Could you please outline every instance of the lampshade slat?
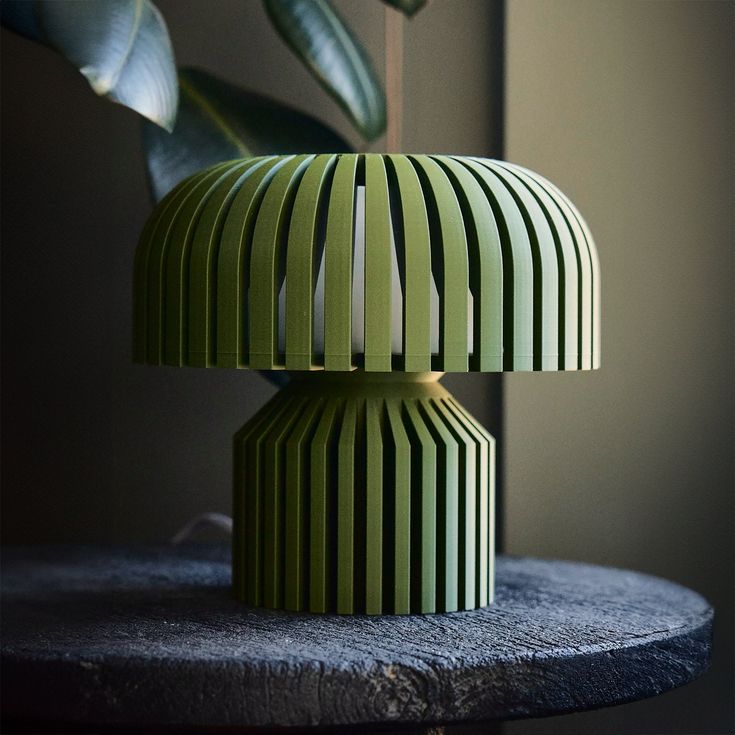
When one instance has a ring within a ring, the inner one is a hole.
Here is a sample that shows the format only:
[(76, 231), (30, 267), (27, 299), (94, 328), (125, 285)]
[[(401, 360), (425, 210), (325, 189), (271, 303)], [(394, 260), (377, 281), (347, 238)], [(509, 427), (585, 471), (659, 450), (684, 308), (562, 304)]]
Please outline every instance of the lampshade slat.
[(411, 498), (413, 523), (411, 527), (418, 531), (418, 539), (413, 535), (412, 546), (419, 545), (421, 558), (420, 577), (411, 580), (411, 591), (412, 607), (423, 613), (430, 613), (436, 611), (437, 521), (437, 460), (435, 443), (415, 404), (411, 402), (404, 402), (404, 422), (411, 439), (411, 447), (417, 448), (415, 464), (416, 470), (412, 472), (412, 483)]
[(289, 583), (286, 587), (284, 597), (284, 608), (291, 610), (301, 610), (306, 607), (308, 596), (308, 509), (304, 500), (309, 497), (308, 452), (317, 418), (321, 413), (323, 402), (318, 399), (308, 404), (286, 441), (286, 470), (284, 488), (284, 574)]
[(426, 156), (409, 156), (419, 174), (427, 204), (432, 252), (432, 270), (439, 295), (439, 352), (436, 369), (442, 371), (463, 372), (468, 370), (468, 316), (469, 272), (467, 244), (460, 207), (453, 189), (446, 175), (434, 160)]
[(579, 366), (578, 335), (579, 331), (578, 272), (577, 251), (570, 227), (553, 198), (535, 179), (522, 170), (516, 168), (510, 171), (526, 185), (538, 202), (546, 217), (556, 246), (559, 277), (559, 370), (573, 370)]
[(321, 250), (319, 241), (323, 234), (320, 227), (320, 217), (327, 214), (323, 199), (328, 198), (332, 170), (337, 157), (333, 155), (319, 155), (306, 170), (298, 188), (290, 221), (286, 257), (286, 295), (285, 338), (286, 368), (292, 370), (308, 370), (312, 367), (313, 349), (315, 266), (319, 261), (318, 254)]
[(311, 492), (309, 506), (309, 591), (310, 609), (316, 612), (324, 612), (334, 607), (329, 581), (332, 577), (331, 569), (335, 558), (335, 546), (337, 519), (332, 510), (337, 500), (333, 491), (334, 470), (333, 449), (337, 442), (341, 399), (328, 398), (325, 404), (314, 434), (310, 452), (310, 474)]
[(221, 232), (229, 207), (242, 184), (258, 161), (235, 164), (217, 183), (211, 195), (206, 201), (195, 225), (189, 258), (188, 338), (187, 343), (189, 365), (205, 367), (215, 364), (216, 312), (216, 262), (221, 240)]
[(188, 320), (190, 301), (189, 282), (190, 255), (195, 227), (204, 208), (219, 184), (226, 180), (232, 168), (231, 162), (218, 172), (217, 176), (212, 179), (202, 181), (199, 188), (183, 202), (181, 210), (169, 237), (170, 242), (166, 254), (165, 272), (164, 344), (164, 360), (166, 364), (179, 366), (187, 364)]
[(579, 286), (578, 299), (579, 307), (578, 364), (581, 369), (587, 370), (592, 368), (593, 316), (595, 312), (593, 296), (594, 291), (593, 276), (593, 265), (591, 253), (594, 249), (594, 244), (590, 247), (579, 217), (574, 207), (558, 188), (534, 172), (524, 169), (525, 173), (543, 186), (559, 207), (573, 235), (578, 263)]
[(288, 226), (298, 185), (308, 165), (315, 156), (295, 156), (277, 172), (266, 191), (256, 219), (251, 254), (249, 299), (250, 321), (250, 366), (257, 369), (268, 369), (279, 366), (278, 343), (278, 322), (279, 296), (284, 274), (281, 261), (285, 261)]
[[(145, 362), (147, 355), (147, 333), (149, 325), (148, 314), (148, 308), (150, 293), (147, 287), (142, 288), (138, 287), (142, 284), (148, 284), (148, 269), (152, 262), (153, 247), (137, 247), (134, 262), (134, 283), (136, 287), (133, 291), (133, 359), (137, 362)], [(181, 182), (170, 191), (157, 206), (145, 224), (140, 237), (140, 242), (148, 245), (158, 230), (160, 223), (165, 222), (167, 226), (170, 221), (172, 207), (177, 207), (176, 202), (181, 200), (184, 195), (193, 185), (192, 180), (202, 178), (207, 172), (202, 172)]]
[(304, 398), (299, 398), (290, 406), (288, 411), (283, 411), (269, 429), (264, 448), (264, 487), (268, 488), (268, 492), (263, 492), (263, 516), (262, 541), (264, 548), (263, 604), (268, 607), (284, 607), (283, 574), (285, 551), (285, 511), (287, 478), (285, 472), (286, 439), (300, 419), (307, 402)]
[(247, 577), (247, 588), (245, 592), (249, 599), (258, 600), (252, 604), (262, 604), (263, 561), (262, 552), (263, 496), (263, 449), (266, 435), (265, 428), (269, 426), (271, 421), (290, 408), (294, 398), (278, 393), (273, 402), (264, 405), (243, 428), (234, 437), (235, 454), (234, 459), (234, 472), (237, 482), (244, 483), (244, 478), (248, 477), (248, 487), (236, 486), (235, 498), (248, 498), (244, 505), (233, 506), (233, 542), (236, 538), (238, 546), (233, 549), (233, 571), (235, 579)]
[(161, 201), (144, 228), (135, 261), (134, 359), (155, 364), (303, 370), (438, 371), (560, 370), (589, 369), (599, 366), (600, 340), (599, 319), (600, 301), (599, 259), (587, 225), (566, 196), (540, 175), (510, 163), (480, 158), (391, 154), (306, 154), (243, 159), (219, 164), (182, 182)]
[(475, 527), (476, 531), (477, 569), (475, 588), (477, 606), (483, 606), (493, 602), (494, 578), (494, 556), (491, 552), (495, 547), (495, 524), (493, 520), (493, 514), (495, 506), (495, 440), (483, 426), (457, 402), (452, 397), (441, 399), (444, 406), (466, 430), (474, 440), (479, 454), (476, 467), (475, 480), (476, 507), (479, 511)]
[(534, 311), (533, 365), (535, 370), (558, 370), (559, 354), (558, 326), (559, 322), (559, 302), (558, 293), (559, 277), (556, 250), (548, 223), (538, 203), (519, 179), (496, 162), (485, 161), (483, 165), (491, 169), (505, 184), (517, 203), (525, 222), (531, 246), (534, 276)]
[(179, 366), (186, 363), (184, 340), (188, 338), (186, 334), (186, 311), (188, 307), (188, 271), (191, 240), (196, 222), (201, 211), (217, 183), (225, 177), (233, 165), (230, 161), (211, 176), (201, 180), (182, 202), (178, 213), (167, 235), (162, 270), (163, 279), (160, 297), (160, 318), (161, 348), (163, 352), (163, 360), (166, 364)]
[(503, 258), (499, 232), (491, 206), (480, 185), (468, 170), (457, 161), (451, 158), (438, 156), (434, 159), (444, 168), (454, 189), (462, 210), (468, 245), (469, 271), (469, 283), (473, 301), (473, 345), (470, 369), (482, 371), (501, 371), (503, 354)]
[(495, 173), (481, 164), (482, 159), (462, 159), (462, 163), (474, 174), (483, 188), (495, 214), (499, 230), (503, 260), (503, 370), (533, 370), (533, 308), (534, 298), (533, 265), (530, 240), (523, 217), (513, 197)]
[(386, 157), (389, 186), (391, 190), (391, 216), (402, 288), (402, 326), (403, 352), (402, 369), (409, 372), (422, 372), (431, 370), (431, 251), (427, 212), (422, 189), (416, 171), (404, 155), (390, 155)]
[(477, 536), (478, 502), (477, 485), (477, 444), (473, 437), (456, 418), (443, 399), (432, 401), (433, 408), (455, 438), (459, 454), (458, 458), (459, 466), (458, 476), (461, 482), (458, 488), (457, 507), (457, 515), (458, 521), (455, 536), (458, 540), (456, 566), (458, 572), (456, 588), (458, 609), (470, 609), (475, 607), (476, 591)]
[[(406, 614), (410, 612), (411, 566), (411, 528), (416, 509), (412, 508), (412, 501), (410, 492), (393, 493), (392, 519), (394, 564), (393, 569), (393, 609), (396, 614)], [(386, 412), (387, 422), (385, 443), (388, 444), (387, 436), (390, 432), (390, 444), (392, 450), (389, 454), (393, 467), (393, 485), (397, 488), (411, 488), (411, 474), (412, 452), (411, 443), (404, 425), (401, 408), (404, 403), (398, 398), (386, 400)]]
[(145, 285), (146, 295), (146, 345), (147, 361), (160, 365), (164, 363), (165, 326), (165, 313), (167, 308), (166, 285), (166, 267), (168, 251), (171, 241), (171, 234), (182, 215), (183, 206), (190, 196), (196, 197), (200, 189), (207, 186), (213, 180), (230, 164), (220, 165), (190, 178), (164, 207), (165, 213), (151, 234), (149, 241), (151, 245), (147, 261)]
[(599, 369), (601, 364), (601, 331), (600, 327), (601, 313), (601, 294), (600, 267), (599, 254), (592, 239), (591, 233), (584, 219), (580, 215), (580, 219), (584, 226), (592, 263), (593, 282), (592, 307), (593, 318), (592, 323), (593, 338), (592, 339), (592, 369)]
[(590, 361), (590, 368), (598, 369), (600, 365), (600, 350), (601, 346), (600, 333), (601, 302), (600, 269), (599, 256), (590, 231), (585, 219), (563, 192), (554, 187), (570, 208), (572, 215), (579, 223), (583, 231), (590, 260), (592, 284), (592, 309), (591, 328), (592, 334), (590, 348), (591, 352)]
[(353, 368), (352, 351), (352, 287), (353, 249), (357, 156), (340, 156), (336, 166), (330, 195), (324, 251), (325, 267), (325, 292), (323, 304), (324, 318), (324, 365), (326, 370), (349, 370)]
[(218, 367), (241, 367), (247, 365), (249, 360), (249, 314), (248, 303), (251, 244), (256, 216), (266, 189), (278, 170), (289, 161), (292, 157), (265, 157), (257, 159), (255, 167), (249, 170), (249, 175), (236, 194), (229, 208), (223, 225), (218, 256), (216, 297), (217, 301), (216, 358)]
[(369, 157), (365, 165), (365, 221), (371, 224), (365, 228), (365, 243), (364, 266), (365, 279), (364, 294), (364, 366), (366, 370), (389, 372), (392, 368), (392, 348), (391, 344), (392, 326), (391, 312), (392, 308), (392, 232), (385, 165), (381, 157)]
[(454, 611), (458, 609), (459, 566), (458, 545), (451, 541), (459, 537), (460, 528), (459, 517), (459, 493), (465, 489), (459, 487), (459, 478), (465, 476), (460, 473), (458, 441), (435, 410), (432, 399), (422, 399), (418, 404), (422, 418), (433, 437), (437, 450), (436, 514), (439, 521), (436, 531), (436, 554), (437, 576), (436, 603), (438, 608), (447, 611)]
[(337, 612), (349, 614), (355, 607), (355, 523), (356, 519), (355, 498), (357, 488), (355, 487), (356, 433), (358, 418), (356, 400), (348, 398), (343, 412), (338, 444), (338, 455), (337, 482), (338, 486), (337, 509)]
[(365, 402), (366, 456), (365, 543), (365, 609), (368, 614), (379, 614), (384, 609), (383, 592), (383, 539), (390, 536), (391, 529), (384, 527), (384, 489), (386, 494), (395, 493), (394, 488), (390, 485), (383, 487), (384, 468), (384, 441), (381, 423), (383, 416), (383, 398), (367, 398)]

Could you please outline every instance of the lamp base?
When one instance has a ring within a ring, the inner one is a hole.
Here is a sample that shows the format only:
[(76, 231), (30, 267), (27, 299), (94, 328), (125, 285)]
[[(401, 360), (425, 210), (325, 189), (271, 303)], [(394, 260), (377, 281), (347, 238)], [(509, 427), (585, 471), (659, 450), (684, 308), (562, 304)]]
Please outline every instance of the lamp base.
[(438, 383), (441, 373), (371, 373), (360, 371), (294, 373), (290, 384), (279, 392), (235, 435), (234, 484), (233, 584), (236, 597), (251, 605), (300, 611), (358, 614), (399, 614), (444, 612), (481, 607), (492, 601), (494, 572), (494, 438)]

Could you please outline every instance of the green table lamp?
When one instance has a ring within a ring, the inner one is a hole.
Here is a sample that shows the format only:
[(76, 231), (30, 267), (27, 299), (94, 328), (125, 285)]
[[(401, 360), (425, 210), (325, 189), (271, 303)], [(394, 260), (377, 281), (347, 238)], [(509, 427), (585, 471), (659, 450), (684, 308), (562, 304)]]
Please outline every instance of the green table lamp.
[(437, 382), (444, 372), (593, 369), (599, 364), (599, 267), (593, 239), (577, 210), (553, 184), (529, 170), (497, 160), (441, 155), (337, 154), (270, 156), (220, 163), (181, 182), (156, 208), (143, 230), (136, 257), (134, 296), (135, 360), (149, 364), (291, 371), (291, 380), (235, 435), (233, 577), (235, 596), (251, 605), (300, 611), (381, 614), (430, 613), (482, 607), (492, 601), (494, 548), (494, 438)]

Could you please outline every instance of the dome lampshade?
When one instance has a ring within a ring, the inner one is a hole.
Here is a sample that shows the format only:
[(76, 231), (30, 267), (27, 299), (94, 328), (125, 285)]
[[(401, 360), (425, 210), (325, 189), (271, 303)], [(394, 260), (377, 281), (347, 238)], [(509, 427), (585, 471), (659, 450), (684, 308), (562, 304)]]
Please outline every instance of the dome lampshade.
[(513, 164), (478, 158), (416, 155), (345, 154), (260, 157), (221, 164), (186, 179), (159, 204), (143, 232), (136, 260), (135, 355), (138, 361), (154, 364), (299, 370), (434, 371), (570, 370), (595, 368), (599, 361), (599, 268), (594, 242), (579, 212), (558, 189), (539, 175)]
[(596, 249), (587, 225), (570, 200), (546, 179), (520, 166), (482, 158), (437, 155), (321, 154), (258, 157), (221, 163), (184, 180), (159, 203), (144, 228), (136, 256), (134, 282), (134, 358), (146, 364), (288, 370), (293, 380), (235, 435), (233, 579), (235, 595), (246, 603), (274, 608), (344, 613), (424, 613), (476, 608), (492, 601), (494, 553), (494, 439), (437, 381), (444, 372), (588, 370), (600, 366), (600, 277)]

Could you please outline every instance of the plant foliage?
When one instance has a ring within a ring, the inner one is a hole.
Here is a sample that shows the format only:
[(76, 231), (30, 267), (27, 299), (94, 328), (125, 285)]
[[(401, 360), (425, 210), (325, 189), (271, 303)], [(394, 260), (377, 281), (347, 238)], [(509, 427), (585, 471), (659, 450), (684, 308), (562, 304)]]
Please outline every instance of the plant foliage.
[(329, 94), (334, 98), (347, 114), (358, 131), (368, 140), (374, 140), (384, 132), (386, 124), (386, 108), (385, 97), (380, 82), (364, 49), (328, 0), (264, 0), (264, 5), (273, 24), (283, 39)]
[(51, 47), (73, 64), (85, 77), (94, 91), (134, 110), (146, 118), (169, 131), (173, 128), (177, 113), (178, 93), (174, 56), (165, 21), (156, 7), (148, 0), (96, 0), (89, 2), (74, 0), (4, 0), (0, 6), (3, 25), (28, 38)]
[(171, 135), (149, 123), (144, 123), (143, 141), (149, 176), (154, 197), (158, 200), (185, 177), (209, 165), (235, 158), (276, 153), (351, 151), (351, 147), (340, 135), (313, 117), (263, 96), (242, 89), (199, 69), (185, 68), (180, 70), (179, 79), (181, 98), (177, 123)]

